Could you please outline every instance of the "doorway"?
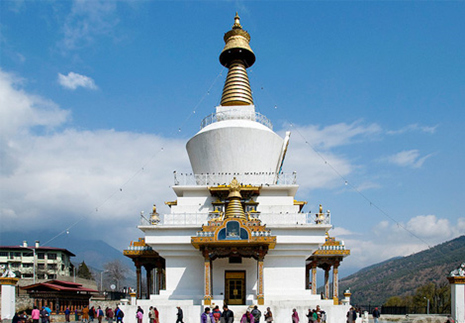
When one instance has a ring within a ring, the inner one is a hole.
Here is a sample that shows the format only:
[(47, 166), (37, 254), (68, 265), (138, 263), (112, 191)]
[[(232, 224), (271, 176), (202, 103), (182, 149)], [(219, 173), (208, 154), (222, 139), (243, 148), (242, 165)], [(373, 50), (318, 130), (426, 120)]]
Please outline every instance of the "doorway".
[(245, 305), (245, 296), (246, 292), (245, 283), (245, 271), (225, 271), (225, 303), (229, 305)]

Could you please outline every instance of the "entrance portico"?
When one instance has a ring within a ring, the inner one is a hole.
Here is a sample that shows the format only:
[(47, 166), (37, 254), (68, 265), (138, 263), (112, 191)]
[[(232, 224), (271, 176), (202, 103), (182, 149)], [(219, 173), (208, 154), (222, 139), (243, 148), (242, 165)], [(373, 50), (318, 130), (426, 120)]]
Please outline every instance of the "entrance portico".
[[(227, 258), (231, 261), (242, 262), (242, 258), (252, 258), (257, 261), (256, 294), (256, 299), (259, 305), (264, 305), (263, 268), (263, 263), (266, 253), (276, 245), (276, 239), (260, 220), (252, 215), (256, 211), (253, 207), (246, 213), (243, 208), (241, 191), (249, 195), (255, 191), (259, 192), (259, 188), (250, 186), (244, 187), (234, 178), (230, 185), (210, 189), (212, 194), (223, 200), (226, 205), (225, 213), (216, 209), (215, 217), (208, 221), (208, 225), (203, 226), (192, 239), (192, 245), (201, 251), (204, 258), (204, 276), (205, 280), (204, 297), (204, 305), (212, 305), (212, 273), (213, 261), (218, 258)], [(244, 305), (246, 300), (245, 270), (242, 274), (237, 273), (225, 272), (224, 302), (230, 304), (231, 299), (235, 305)], [(249, 201), (248, 205), (258, 205)], [(239, 276), (243, 277), (242, 281)]]

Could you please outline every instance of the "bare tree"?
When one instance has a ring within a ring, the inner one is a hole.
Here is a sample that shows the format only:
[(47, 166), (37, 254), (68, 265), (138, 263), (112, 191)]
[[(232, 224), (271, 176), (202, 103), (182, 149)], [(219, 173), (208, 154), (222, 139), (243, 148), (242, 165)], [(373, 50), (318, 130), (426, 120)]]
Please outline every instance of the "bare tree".
[(129, 269), (119, 260), (114, 260), (104, 264), (104, 269), (106, 273), (105, 276), (107, 279), (105, 280), (116, 283), (117, 289), (119, 292), (120, 288), (120, 282), (125, 279), (129, 271)]

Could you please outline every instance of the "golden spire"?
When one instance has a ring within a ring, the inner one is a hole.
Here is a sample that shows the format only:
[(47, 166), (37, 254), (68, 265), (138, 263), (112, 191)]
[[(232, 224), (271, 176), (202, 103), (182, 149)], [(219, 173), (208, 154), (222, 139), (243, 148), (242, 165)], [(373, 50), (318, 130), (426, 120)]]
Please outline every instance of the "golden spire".
[(240, 184), (235, 177), (230, 184), (230, 192), (227, 198), (229, 202), (226, 209), (224, 219), (231, 218), (236, 218), (247, 219), (243, 209), (241, 201), (242, 197), (240, 193)]
[(223, 90), (221, 102), (221, 106), (244, 105), (253, 105), (252, 93), (246, 69), (254, 64), (255, 60), (255, 56), (249, 45), (250, 37), (247, 31), (243, 30), (240, 22), (240, 18), (237, 13), (234, 19), (234, 24), (231, 30), (224, 35), (225, 46), (219, 57), (221, 64), (229, 69)]

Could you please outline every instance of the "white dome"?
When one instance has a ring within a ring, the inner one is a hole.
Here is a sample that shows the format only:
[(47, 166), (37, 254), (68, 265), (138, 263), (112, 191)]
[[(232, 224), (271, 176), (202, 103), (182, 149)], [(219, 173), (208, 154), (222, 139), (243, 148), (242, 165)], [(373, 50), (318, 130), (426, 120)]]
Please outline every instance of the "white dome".
[(195, 174), (232, 173), (240, 174), (266, 172), (276, 172), (278, 165), (283, 144), (283, 139), (266, 126), (257, 122), (249, 120), (225, 120), (210, 124), (197, 133), (187, 144), (187, 149), (193, 171)]

